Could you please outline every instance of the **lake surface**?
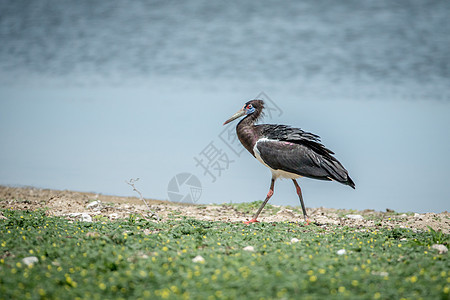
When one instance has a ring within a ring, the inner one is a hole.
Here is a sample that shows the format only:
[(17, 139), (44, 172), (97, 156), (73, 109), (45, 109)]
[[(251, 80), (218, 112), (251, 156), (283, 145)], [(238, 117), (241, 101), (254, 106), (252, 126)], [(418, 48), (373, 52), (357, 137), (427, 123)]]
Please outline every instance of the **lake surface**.
[[(306, 206), (426, 212), (449, 210), (450, 129), (450, 1), (347, 1), (340, 3), (329, 1), (266, 1), (254, 3), (193, 1), (185, 2), (155, 1), (107, 1), (93, 4), (89, 1), (49, 1), (0, 1), (0, 184), (33, 186), (121, 195), (134, 194), (124, 180), (140, 177), (137, 186), (146, 197), (200, 203), (219, 203), (263, 200), (269, 188), (271, 173), (236, 142), (233, 128), (237, 122), (223, 128), (222, 123), (247, 101), (256, 97), (263, 98), (272, 110), (266, 114), (264, 122), (288, 124), (320, 135), (324, 144), (335, 152), (356, 183), (356, 190), (336, 183), (300, 179)], [(299, 205), (294, 187), (290, 181), (277, 181), (271, 204)]]

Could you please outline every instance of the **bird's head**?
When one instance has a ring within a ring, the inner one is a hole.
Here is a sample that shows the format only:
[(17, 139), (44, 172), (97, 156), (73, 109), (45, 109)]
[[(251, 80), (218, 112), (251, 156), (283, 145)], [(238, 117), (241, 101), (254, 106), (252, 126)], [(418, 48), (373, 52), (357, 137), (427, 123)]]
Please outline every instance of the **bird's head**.
[(264, 101), (262, 100), (252, 100), (245, 103), (244, 107), (237, 112), (226, 121), (225, 121), (223, 125), (225, 125), (233, 121), (234, 120), (243, 116), (250, 116), (254, 117), (255, 120), (260, 116), (262, 111), (264, 107)]

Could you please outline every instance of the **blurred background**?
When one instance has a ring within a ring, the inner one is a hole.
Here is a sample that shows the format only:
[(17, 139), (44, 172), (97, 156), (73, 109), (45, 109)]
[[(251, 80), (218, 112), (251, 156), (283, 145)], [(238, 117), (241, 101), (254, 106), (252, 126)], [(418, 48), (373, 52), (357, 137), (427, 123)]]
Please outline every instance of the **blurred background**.
[[(271, 172), (238, 145), (233, 135), (236, 122), (225, 128), (221, 124), (247, 101), (256, 97), (264, 98), (273, 109), (263, 121), (291, 125), (320, 135), (324, 144), (335, 152), (356, 183), (356, 190), (336, 183), (299, 179), (307, 207), (319, 207), (427, 212), (440, 212), (450, 209), (449, 175), (450, 163), (450, 2), (446, 1), (255, 1), (247, 3), (240, 1), (215, 2), (203, 0), (183, 1), (88, 1), (44, 0), (34, 1), (2, 0), (0, 6), (0, 184), (84, 191), (117, 195), (134, 195), (125, 180), (140, 178), (136, 186), (147, 198), (170, 199), (170, 192), (199, 203), (230, 203), (263, 200), (269, 188)], [(277, 181), (271, 204), (299, 205), (298, 199), (291, 181)]]

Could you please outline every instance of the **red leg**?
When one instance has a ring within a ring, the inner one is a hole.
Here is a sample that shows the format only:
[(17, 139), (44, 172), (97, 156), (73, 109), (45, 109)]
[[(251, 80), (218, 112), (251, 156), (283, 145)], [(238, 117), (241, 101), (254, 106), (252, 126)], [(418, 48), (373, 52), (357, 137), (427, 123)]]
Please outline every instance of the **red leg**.
[(247, 221), (243, 223), (248, 224), (258, 222), (257, 219), (257, 218), (264, 207), (272, 196), (274, 192), (274, 186), (275, 178), (272, 178), (270, 188), (265, 200), (264, 201), (252, 218), (250, 221)]
[(309, 217), (308, 216), (306, 212), (306, 208), (303, 201), (302, 192), (300, 187), (295, 179), (292, 179), (294, 184), (295, 185), (297, 194), (299, 198), (301, 204), (304, 217), (306, 224), (309, 225), (310, 223)]

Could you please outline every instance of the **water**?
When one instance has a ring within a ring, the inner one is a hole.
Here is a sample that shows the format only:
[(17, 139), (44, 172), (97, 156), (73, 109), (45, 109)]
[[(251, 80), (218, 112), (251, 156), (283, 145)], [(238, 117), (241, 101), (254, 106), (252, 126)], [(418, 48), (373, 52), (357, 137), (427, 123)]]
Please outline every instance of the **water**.
[[(254, 201), (264, 198), (270, 184), (270, 173), (246, 152), (238, 156), (220, 139), (223, 121), (262, 91), (280, 108), (282, 113), (266, 118), (266, 122), (290, 124), (318, 134), (349, 171), (357, 186), (355, 191), (339, 184), (300, 179), (307, 206), (408, 211), (443, 211), (449, 209), (448, 177), (450, 145), (448, 136), (450, 105), (449, 81), (450, 77), (450, 23), (448, 19), (450, 4), (446, 1), (348, 1), (338, 4), (332, 1), (241, 3), (237, 1), (224, 4), (198, 0), (186, 2), (150, 1), (111, 1), (92, 4), (88, 1), (50, 1), (1, 1), (0, 9), (0, 184), (23, 185), (124, 195), (133, 194), (125, 180), (139, 176), (138, 186), (146, 197), (167, 199), (168, 184), (175, 175), (184, 172), (194, 174), (202, 184), (200, 203), (211, 203)], [(231, 160), (226, 170), (211, 170), (216, 177), (216, 182), (194, 162), (211, 143)], [(279, 181), (270, 203), (298, 205), (294, 187), (287, 181)]]

